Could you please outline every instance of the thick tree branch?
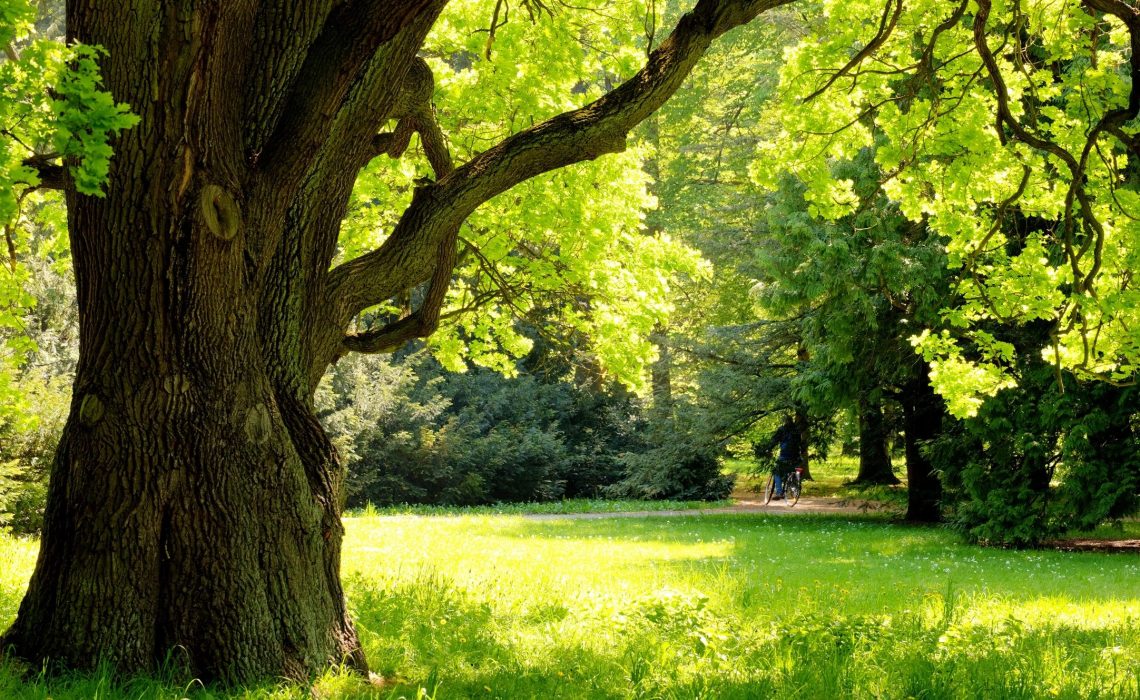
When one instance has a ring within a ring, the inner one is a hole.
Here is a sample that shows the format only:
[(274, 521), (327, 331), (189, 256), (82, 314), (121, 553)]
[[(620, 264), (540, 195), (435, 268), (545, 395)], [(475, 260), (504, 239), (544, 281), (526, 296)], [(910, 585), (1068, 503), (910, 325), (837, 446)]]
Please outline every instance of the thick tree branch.
[[(405, 89), (391, 115), (399, 120), (396, 129), (393, 133), (378, 134), (374, 139), (373, 145), (377, 155), (383, 153), (393, 158), (400, 158), (408, 147), (412, 133), (419, 133), (425, 153), (438, 179), (444, 178), (455, 170), (442, 132), (435, 117), (432, 102), (434, 82), (430, 69), (422, 59), (416, 58), (410, 69)], [(407, 317), (394, 322), (378, 330), (348, 336), (343, 340), (345, 349), (358, 352), (391, 352), (412, 339), (427, 337), (436, 330), (457, 257), (458, 224), (439, 246), (435, 261), (435, 267), (427, 294), (419, 309)]]
[[(276, 258), (270, 267), (281, 270), (285, 279), (302, 279), (306, 291), (302, 315), (305, 319), (297, 352), (304, 358), (332, 358), (340, 351), (345, 327), (333, 329), (325, 294), (325, 286), (332, 259), (336, 253), (338, 236), (359, 171), (375, 155), (370, 147), (378, 128), (395, 113), (400, 113), (410, 86), (418, 85), (420, 89), (411, 91), (421, 96), (429, 117), (433, 84), (430, 68), (415, 56), (434, 20), (434, 14), (428, 12), (405, 28), (401, 34), (381, 47), (347, 97), (331, 128), (328, 139), (289, 209), (284, 225), (279, 228), (282, 240), (272, 243)], [(278, 192), (273, 178), (263, 178), (264, 197), (271, 198)], [(318, 383), (324, 368), (319, 359), (313, 359), (313, 387)], [(269, 288), (266, 303), (276, 303)], [(321, 207), (311, 207), (310, 202), (323, 202)], [(435, 128), (441, 144), (443, 135)]]
[[(379, 48), (425, 15), (435, 17), (447, 0), (347, 0), (333, 9), (309, 50), (282, 111), (282, 116), (273, 135), (267, 141), (262, 153), (257, 155), (275, 175), (287, 182), (298, 183), (322, 149), (351, 89), (362, 77)], [(392, 92), (399, 85), (398, 76), (392, 75)]]
[(66, 185), (66, 171), (63, 165), (57, 162), (59, 156), (54, 154), (34, 155), (24, 159), (22, 164), (36, 171), (41, 183), (34, 189), (46, 189), (63, 190)]
[(764, 12), (795, 0), (699, 0), (695, 8), (681, 19), (671, 36), (651, 54), (646, 66), (631, 79), (588, 106), (555, 117), (506, 139), (434, 184), (419, 189), (389, 239), (377, 250), (340, 266), (330, 273), (327, 300), (336, 310), (335, 324), (344, 329), (356, 313), (426, 279), (435, 272), (434, 251), (481, 204), (532, 176), (623, 149), (630, 130), (661, 106), (678, 88), (714, 39)]
[(429, 336), (437, 329), (456, 259), (457, 231), (441, 243), (435, 261), (436, 265), (426, 296), (419, 309), (407, 317), (373, 331), (345, 336), (344, 348), (351, 351), (373, 353), (394, 351), (410, 340)]

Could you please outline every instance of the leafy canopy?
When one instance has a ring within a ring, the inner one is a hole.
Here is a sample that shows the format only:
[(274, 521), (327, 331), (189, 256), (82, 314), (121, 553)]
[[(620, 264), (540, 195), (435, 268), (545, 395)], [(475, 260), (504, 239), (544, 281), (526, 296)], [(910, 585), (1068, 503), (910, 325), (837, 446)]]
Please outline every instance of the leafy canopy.
[[(643, 384), (643, 366), (655, 353), (649, 337), (655, 325), (673, 310), (672, 291), (675, 278), (708, 274), (696, 252), (663, 233), (650, 233), (645, 226), (646, 213), (657, 205), (643, 163), (650, 153), (648, 146), (633, 139), (625, 152), (556, 171), (525, 182), (480, 207), (465, 223), (460, 233), (461, 252), (440, 329), (428, 340), (437, 358), (450, 370), (463, 371), (468, 361), (511, 374), (516, 359), (530, 351), (532, 340), (521, 333), (517, 321), (523, 319), (552, 340), (580, 339), (609, 374), (636, 388)], [(456, 162), (464, 162), (489, 146), (544, 119), (593, 101), (644, 64), (646, 2), (612, 3), (601, 9), (538, 12), (496, 25), (493, 51), (487, 52), (488, 5), (484, 2), (464, 0), (451, 3), (430, 34), (424, 50), (436, 79), (436, 114)], [(433, 176), (426, 160), (415, 147), (398, 162), (383, 157), (372, 162), (357, 182), (354, 201), (340, 236), (342, 256), (347, 260), (379, 245), (390, 232), (411, 196), (415, 179)]]
[(1052, 327), (1046, 359), (1083, 376), (1119, 381), (1134, 377), (1140, 360), (1140, 298), (1131, 277), (1140, 260), (1140, 200), (1131, 77), (1133, 34), (1121, 19), (1076, 0), (1034, 0), (948, 3), (937, 0), (824, 0), (800, 43), (786, 53), (775, 107), (779, 128), (760, 147), (752, 171), (756, 182), (775, 189), (783, 172), (792, 172), (804, 183), (812, 215), (834, 220), (852, 213), (859, 204), (852, 180), (833, 176), (833, 162), (854, 159), (861, 150), (872, 148), (883, 177), (882, 189), (909, 220), (925, 222), (945, 243), (950, 267), (958, 273), (954, 296), (936, 327), (915, 336), (914, 344), (933, 364), (932, 380), (958, 415), (973, 415), (981, 399), (1013, 383), (1011, 345), (993, 332), (995, 325), (1044, 321)]

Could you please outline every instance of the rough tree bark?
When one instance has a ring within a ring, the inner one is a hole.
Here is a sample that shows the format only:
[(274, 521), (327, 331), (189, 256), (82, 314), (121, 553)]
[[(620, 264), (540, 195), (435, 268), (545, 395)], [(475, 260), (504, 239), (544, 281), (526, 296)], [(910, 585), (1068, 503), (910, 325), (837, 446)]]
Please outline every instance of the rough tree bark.
[[(716, 36), (787, 0), (700, 0), (635, 77), (591, 105), (533, 126), (455, 169), (435, 151), (438, 181), (420, 189), (383, 247), (330, 271), (339, 229), (357, 172), (375, 155), (401, 152), (411, 129), (439, 138), (424, 109), (411, 109), (423, 65), (414, 58), (446, 0), (316, 0), (304, 3), (262, 3), (255, 0), (68, 0), (68, 38), (106, 47), (105, 84), (142, 119), (118, 141), (105, 199), (81, 197), (64, 178), (81, 322), (80, 357), (71, 412), (54, 462), (40, 556), (16, 621), (0, 643), (22, 657), (83, 668), (105, 659), (124, 672), (151, 670), (171, 652), (202, 678), (236, 682), (259, 678), (303, 678), (334, 662), (365, 666), (339, 583), (342, 469), (313, 412), (312, 393), (328, 365), (347, 351), (382, 351), (433, 331), (452, 268), (457, 227), (478, 205), (531, 176), (623, 148), (626, 133), (668, 99)], [(431, 283), (425, 306), (391, 326), (364, 335), (346, 334), (357, 312), (421, 283)], [(382, 132), (388, 117), (401, 118), (394, 133)]]

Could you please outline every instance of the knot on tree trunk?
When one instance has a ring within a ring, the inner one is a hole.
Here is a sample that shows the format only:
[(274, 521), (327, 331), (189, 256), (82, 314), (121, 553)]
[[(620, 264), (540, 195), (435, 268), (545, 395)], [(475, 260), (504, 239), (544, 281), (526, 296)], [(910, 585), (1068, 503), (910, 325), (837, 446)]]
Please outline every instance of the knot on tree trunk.
[(200, 197), (200, 209), (206, 227), (214, 236), (223, 241), (230, 242), (236, 236), (241, 226), (241, 211), (236, 201), (230, 193), (220, 186), (213, 184), (207, 184), (202, 189)]

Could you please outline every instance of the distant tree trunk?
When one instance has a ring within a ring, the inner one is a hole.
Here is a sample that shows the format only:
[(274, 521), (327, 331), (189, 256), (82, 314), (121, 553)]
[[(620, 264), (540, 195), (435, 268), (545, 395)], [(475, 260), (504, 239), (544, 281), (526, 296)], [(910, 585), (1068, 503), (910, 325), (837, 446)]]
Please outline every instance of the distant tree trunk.
[(672, 371), (672, 358), (668, 342), (667, 329), (658, 323), (652, 335), (658, 353), (658, 357), (651, 367), (651, 385), (653, 404), (653, 411), (658, 417), (665, 418), (673, 416)]
[(942, 400), (937, 396), (930, 385), (927, 364), (922, 362), (921, 373), (905, 385), (901, 398), (904, 416), (904, 435), (908, 488), (908, 506), (905, 519), (916, 522), (940, 522), (941, 516), (942, 484), (929, 459), (923, 454), (922, 447), (926, 442), (937, 437), (941, 433), (944, 409)]
[[(657, 322), (650, 337), (657, 351), (658, 356), (651, 366), (650, 372), (652, 399), (652, 414), (659, 419), (669, 419), (673, 417), (672, 374), (672, 358), (668, 340), (668, 329), (663, 323)], [(650, 178), (650, 192), (656, 195), (657, 185), (661, 182), (660, 166), (657, 156), (660, 145), (660, 116), (656, 114), (645, 120), (643, 124), (645, 140), (653, 148), (653, 155), (644, 162), (643, 168)], [(646, 235), (655, 236), (662, 234), (661, 215), (660, 210), (651, 210), (646, 217)], [(646, 48), (647, 53), (653, 49), (651, 41)]]
[(858, 408), (860, 441), (860, 455), (859, 471), (854, 483), (861, 484), (898, 484), (899, 480), (893, 472), (887, 444), (887, 429), (880, 400), (865, 394), (859, 400)]
[[(800, 463), (803, 467), (803, 480), (813, 480), (810, 467), (810, 447), (812, 443), (809, 417), (801, 405), (797, 405), (794, 414), (794, 424), (800, 439)], [(801, 367), (806, 365), (810, 360), (810, 352), (805, 344), (800, 343), (797, 348), (797, 360)]]
[(807, 415), (801, 408), (797, 408), (794, 415), (794, 424), (800, 438), (800, 452), (799, 459), (803, 469), (803, 480), (809, 480), (813, 479), (810, 468), (810, 447), (811, 443), (810, 426), (809, 420)]

